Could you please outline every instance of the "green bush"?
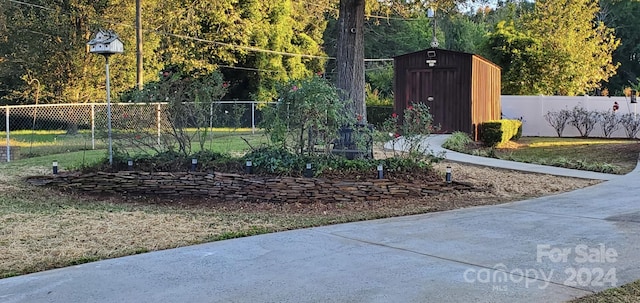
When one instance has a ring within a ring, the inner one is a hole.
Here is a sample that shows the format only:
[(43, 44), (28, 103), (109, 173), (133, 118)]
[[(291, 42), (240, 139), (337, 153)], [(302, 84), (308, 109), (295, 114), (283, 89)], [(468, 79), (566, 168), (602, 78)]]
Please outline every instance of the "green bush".
[(339, 129), (344, 126), (355, 124), (357, 118), (345, 114), (345, 102), (340, 99), (337, 88), (327, 80), (316, 75), (309, 78), (292, 80), (278, 84), (277, 90), (278, 96), (277, 102), (263, 108), (263, 120), (261, 124), (272, 143), (283, 148), (287, 148), (301, 154), (306, 152), (311, 153), (315, 144), (325, 146), (325, 153), (330, 152), (330, 142), (339, 136)]
[(522, 122), (518, 120), (501, 119), (496, 121), (490, 121), (482, 123), (479, 128), (479, 138), (486, 146), (495, 146), (509, 141), (513, 139), (517, 140), (522, 134)]
[(490, 146), (495, 146), (501, 143), (503, 133), (501, 129), (502, 124), (499, 122), (485, 122), (480, 125), (478, 129), (479, 131), (479, 138), (485, 145)]
[(367, 109), (367, 122), (373, 125), (377, 128), (380, 128), (388, 118), (392, 115), (394, 110), (392, 106), (367, 106), (366, 111)]
[(522, 122), (519, 120), (515, 120), (503, 119), (499, 121), (502, 122), (502, 128), (501, 128), (503, 132), (502, 138), (502, 142), (506, 142), (511, 140), (515, 140), (519, 139), (522, 135)]
[(259, 148), (248, 153), (243, 157), (243, 161), (251, 160), (254, 172), (258, 173), (262, 173), (286, 175), (290, 175), (292, 171), (298, 171), (302, 165), (303, 161), (301, 156), (291, 152), (285, 148), (277, 146)]
[[(515, 141), (519, 140), (522, 136), (523, 131), (522, 126), (522, 122), (520, 121), (518, 128), (517, 126), (517, 131), (515, 136), (511, 139), (514, 141)], [(518, 119), (517, 121), (519, 121)]]
[(442, 145), (445, 149), (462, 152), (466, 149), (467, 145), (473, 142), (473, 141), (467, 133), (457, 131), (453, 133)]

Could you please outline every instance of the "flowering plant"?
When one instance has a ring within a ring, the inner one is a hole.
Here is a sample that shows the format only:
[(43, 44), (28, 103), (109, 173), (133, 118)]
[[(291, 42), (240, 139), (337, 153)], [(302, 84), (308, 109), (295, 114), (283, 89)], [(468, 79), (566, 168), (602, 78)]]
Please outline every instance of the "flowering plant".
[(426, 157), (423, 141), (425, 137), (437, 129), (433, 125), (433, 119), (428, 106), (422, 103), (413, 103), (405, 109), (402, 115), (402, 121), (397, 113), (393, 113), (383, 124), (378, 141), (382, 141), (383, 144), (388, 142), (392, 144), (393, 152), (397, 157), (396, 146), (400, 146), (402, 150), (407, 152), (405, 156), (416, 159), (421, 159)]

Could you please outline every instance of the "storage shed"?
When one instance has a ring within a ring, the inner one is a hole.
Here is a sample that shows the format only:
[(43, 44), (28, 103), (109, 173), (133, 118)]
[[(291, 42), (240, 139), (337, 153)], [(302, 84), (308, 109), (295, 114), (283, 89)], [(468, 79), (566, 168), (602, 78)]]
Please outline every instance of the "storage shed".
[(394, 57), (394, 73), (395, 111), (401, 115), (406, 108), (413, 103), (424, 103), (429, 106), (434, 119), (434, 126), (440, 126), (440, 133), (450, 133), (456, 131), (466, 132), (477, 140), (477, 127), (480, 123), (501, 118), (500, 96), (501, 92), (501, 70), (499, 66), (477, 55), (467, 53), (433, 48)]

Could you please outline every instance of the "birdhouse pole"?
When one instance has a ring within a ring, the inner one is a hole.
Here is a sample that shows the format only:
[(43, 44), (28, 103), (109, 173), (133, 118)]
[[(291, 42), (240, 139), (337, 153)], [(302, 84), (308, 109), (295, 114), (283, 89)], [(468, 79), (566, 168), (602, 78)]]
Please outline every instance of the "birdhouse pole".
[(111, 104), (111, 100), (110, 95), (111, 97), (110, 84), (110, 77), (109, 58), (110, 54), (103, 54), (105, 58), (106, 72), (106, 91), (107, 113), (107, 118), (108, 138), (109, 160), (109, 164), (112, 165), (113, 163), (113, 158), (112, 137), (112, 121)]
[(108, 31), (101, 30), (95, 34), (95, 38), (87, 43), (89, 45), (91, 53), (99, 54), (105, 56), (106, 66), (106, 92), (107, 114), (108, 141), (109, 157), (109, 164), (112, 165), (113, 161), (112, 134), (112, 125), (110, 81), (109, 58), (111, 55), (125, 52), (124, 51), (122, 42), (119, 38), (116, 33), (110, 30)]

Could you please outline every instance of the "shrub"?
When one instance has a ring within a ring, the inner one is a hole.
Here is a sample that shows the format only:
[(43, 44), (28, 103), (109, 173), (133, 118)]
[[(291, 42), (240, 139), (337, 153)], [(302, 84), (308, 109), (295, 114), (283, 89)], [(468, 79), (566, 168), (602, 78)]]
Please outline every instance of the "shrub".
[(365, 86), (365, 101), (367, 106), (393, 106), (393, 96), (387, 96), (383, 93), (382, 93), (376, 88), (371, 88), (371, 85), (367, 83)]
[(611, 137), (612, 133), (621, 128), (620, 118), (615, 112), (611, 111), (607, 111), (605, 112), (599, 112), (599, 119), (602, 129), (604, 136), (608, 138)]
[[(115, 125), (116, 145), (123, 149), (133, 146), (139, 151), (145, 152), (154, 151), (158, 153), (168, 150), (174, 150), (186, 157), (192, 153), (193, 143), (197, 143), (200, 149), (204, 149), (206, 141), (210, 136), (209, 127), (212, 117), (212, 111), (217, 105), (216, 101), (220, 100), (227, 92), (227, 87), (224, 81), (222, 73), (216, 72), (202, 74), (198, 72), (187, 74), (176, 72), (155, 82), (146, 83), (144, 90), (133, 90), (123, 97), (130, 101), (146, 102), (169, 101), (166, 119), (168, 123), (162, 130), (162, 142), (157, 142), (157, 138), (154, 133), (143, 129), (137, 129), (131, 130), (131, 126), (121, 125)], [(125, 120), (134, 124), (140, 119), (148, 119), (142, 125), (153, 125), (155, 116), (133, 114)], [(236, 115), (242, 116), (242, 112), (237, 112)]]
[(495, 146), (501, 143), (507, 142), (513, 139), (516, 139), (520, 137), (522, 132), (522, 122), (519, 120), (513, 120), (504, 119), (500, 120), (494, 121), (489, 121), (482, 123), (479, 127), (479, 138), (485, 145), (490, 146)]
[(503, 133), (501, 129), (502, 124), (499, 122), (483, 122), (478, 129), (479, 131), (479, 138), (485, 145), (490, 146), (495, 146), (501, 142)]
[(620, 118), (620, 122), (625, 130), (628, 138), (635, 138), (637, 134), (640, 130), (640, 118), (637, 114), (633, 113), (626, 113)]
[(571, 112), (568, 121), (568, 123), (576, 128), (579, 132), (581, 137), (588, 137), (592, 130), (593, 130), (599, 119), (599, 114), (595, 111), (589, 111), (584, 108), (580, 106), (575, 106)]
[(300, 154), (306, 151), (311, 152), (313, 145), (325, 145), (325, 152), (329, 152), (329, 143), (338, 136), (338, 128), (355, 123), (355, 117), (349, 117), (344, 114), (345, 103), (339, 99), (338, 90), (325, 79), (315, 76), (310, 78), (290, 81), (280, 84), (277, 90), (279, 99), (275, 105), (265, 107), (262, 126), (273, 143), (283, 148), (288, 148), (291, 142), (295, 151)]
[(523, 127), (522, 122), (523, 121), (519, 120), (520, 122), (515, 135), (512, 140), (515, 141), (519, 140), (522, 136), (523, 132)]
[(407, 157), (415, 159), (422, 159), (431, 157), (426, 154), (425, 146), (423, 146), (423, 141), (425, 137), (432, 133), (434, 129), (433, 123), (433, 118), (429, 111), (429, 107), (425, 104), (421, 103), (415, 103), (404, 109), (402, 124), (399, 123), (399, 114), (393, 113), (383, 124), (380, 131), (376, 135), (375, 140), (384, 144), (391, 139), (394, 144), (400, 142), (403, 146)]
[(442, 147), (450, 150), (462, 152), (466, 149), (467, 145), (472, 143), (473, 141), (467, 133), (457, 131), (453, 133), (443, 144)]
[(349, 159), (337, 155), (327, 154), (299, 155), (281, 147), (276, 147), (272, 146), (254, 150), (244, 156), (241, 161), (251, 160), (254, 172), (258, 174), (273, 174), (289, 176), (298, 176), (303, 174), (307, 163), (311, 163), (316, 176), (321, 175), (326, 171), (354, 172), (371, 172), (371, 176), (380, 163), (384, 166), (385, 171), (396, 172), (410, 172), (419, 169), (423, 169), (428, 170), (432, 167), (430, 162), (421, 161), (420, 159), (395, 157), (378, 160), (370, 159)]
[(274, 146), (270, 147), (258, 148), (246, 154), (243, 158), (244, 161), (251, 160), (254, 172), (259, 173), (279, 174), (284, 175), (290, 175), (292, 171), (299, 171), (303, 161), (299, 155), (292, 153), (284, 147), (278, 146)]
[(501, 128), (503, 132), (501, 142), (506, 142), (511, 140), (515, 140), (519, 139), (522, 135), (522, 123), (520, 120), (506, 119), (501, 120), (502, 126)]
[(562, 134), (564, 130), (571, 115), (569, 111), (565, 109), (563, 109), (557, 112), (547, 112), (544, 116), (545, 120), (554, 128), (558, 136), (558, 137), (562, 137)]
[(132, 155), (126, 153), (119, 149), (114, 149), (113, 165), (108, 165), (108, 162), (102, 163), (103, 169), (108, 170), (124, 170), (128, 169), (128, 160), (133, 160), (134, 165), (134, 169), (138, 170), (155, 172), (178, 171), (186, 171), (191, 169), (191, 160), (195, 158), (198, 160), (197, 170), (202, 171), (216, 171), (219, 169), (227, 170), (230, 166), (235, 166), (239, 167), (239, 161), (226, 154), (205, 150), (200, 151), (186, 156), (182, 153), (175, 150), (168, 150), (159, 152), (155, 154), (140, 153)]
[(392, 106), (371, 106), (367, 105), (367, 122), (373, 125), (377, 128), (382, 127), (387, 118), (392, 115), (394, 110)]

